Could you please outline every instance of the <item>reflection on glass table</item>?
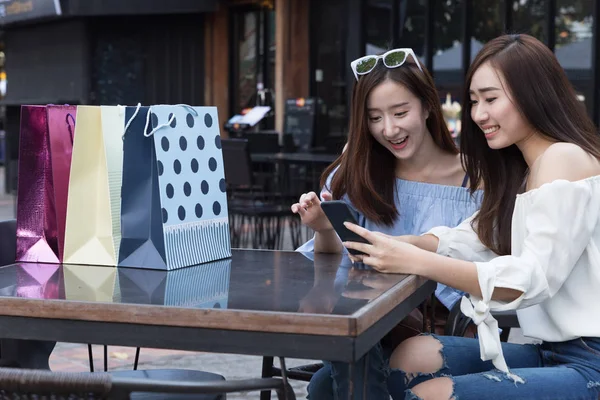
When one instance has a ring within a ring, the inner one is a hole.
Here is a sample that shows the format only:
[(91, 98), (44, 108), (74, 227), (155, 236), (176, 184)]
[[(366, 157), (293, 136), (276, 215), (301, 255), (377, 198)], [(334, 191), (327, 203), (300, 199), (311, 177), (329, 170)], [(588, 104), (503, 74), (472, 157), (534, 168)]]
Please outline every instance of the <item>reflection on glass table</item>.
[(121, 288), (121, 301), (125, 303), (150, 304), (159, 304), (197, 308), (227, 308), (231, 265), (231, 258), (218, 261), (171, 271), (145, 270), (121, 268), (119, 272), (119, 280)]
[(227, 308), (231, 265), (231, 258), (171, 271), (166, 271), (69, 264), (60, 265), (37, 263), (20, 263), (0, 268), (0, 296), (53, 300), (69, 300), (89, 302), (148, 304), (197, 308)]

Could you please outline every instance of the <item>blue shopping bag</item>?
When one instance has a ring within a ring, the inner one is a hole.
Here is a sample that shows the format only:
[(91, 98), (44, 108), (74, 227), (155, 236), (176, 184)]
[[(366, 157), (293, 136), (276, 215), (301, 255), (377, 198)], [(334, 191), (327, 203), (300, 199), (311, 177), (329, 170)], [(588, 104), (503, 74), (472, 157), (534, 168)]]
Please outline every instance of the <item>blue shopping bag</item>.
[(226, 190), (217, 111), (215, 107), (192, 107), (180, 105), (165, 105), (142, 107), (126, 107), (123, 152), (123, 171), (121, 213), (121, 227), (122, 235), (118, 266), (170, 270), (231, 257)]

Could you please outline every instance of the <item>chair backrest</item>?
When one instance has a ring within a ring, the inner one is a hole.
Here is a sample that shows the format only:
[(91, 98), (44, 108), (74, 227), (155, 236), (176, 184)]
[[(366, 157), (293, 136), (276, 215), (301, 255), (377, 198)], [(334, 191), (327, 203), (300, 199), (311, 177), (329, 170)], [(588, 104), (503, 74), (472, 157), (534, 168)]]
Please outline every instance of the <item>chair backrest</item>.
[(265, 131), (261, 132), (249, 132), (244, 135), (244, 138), (248, 140), (248, 148), (250, 153), (277, 153), (281, 151), (279, 144), (279, 134), (275, 131)]
[[(112, 388), (112, 384), (110, 375), (103, 373), (86, 374), (53, 372), (44, 370), (37, 370), (0, 368), (0, 394), (7, 396), (6, 398), (45, 398), (68, 399), (104, 399), (115, 398)], [(129, 395), (117, 396), (122, 399), (129, 398)]]
[[(228, 393), (267, 390), (275, 390), (279, 400), (295, 400), (294, 392), (289, 384), (278, 378), (269, 378), (228, 381), (221, 380), (194, 382), (161, 380), (140, 378), (114, 377), (107, 373), (98, 372), (92, 373), (58, 372), (43, 370), (0, 368), (0, 397), (14, 399), (29, 398), (71, 400), (80, 399), (85, 400), (100, 399), (123, 400), (133, 398), (182, 398), (184, 394), (193, 395), (205, 394), (194, 398), (209, 398), (209, 394), (216, 398), (221, 398), (221, 393)], [(152, 396), (157, 394), (161, 397)]]
[(225, 176), (227, 184), (233, 187), (238, 186), (251, 186), (253, 182), (252, 179), (251, 162), (248, 147), (248, 140), (244, 139), (222, 139), (222, 151), (223, 155)]
[(297, 147), (292, 134), (287, 133), (283, 135), (283, 140), (282, 151), (285, 152), (290, 153), (295, 152), (297, 151)]
[(10, 220), (0, 221), (0, 266), (2, 266), (14, 263), (16, 258), (16, 222), (15, 218)]

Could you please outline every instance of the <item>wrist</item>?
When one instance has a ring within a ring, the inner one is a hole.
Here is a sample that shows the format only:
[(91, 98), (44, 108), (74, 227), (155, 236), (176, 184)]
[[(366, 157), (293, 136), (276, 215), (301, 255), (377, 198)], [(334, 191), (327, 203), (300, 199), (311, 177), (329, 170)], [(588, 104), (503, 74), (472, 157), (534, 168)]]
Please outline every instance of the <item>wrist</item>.
[(439, 243), (439, 239), (435, 235), (427, 233), (419, 236), (414, 236), (411, 243), (420, 249), (435, 253), (437, 252), (438, 247)]
[(414, 246), (419, 247), (419, 242), (420, 236), (412, 235), (407, 235), (406, 238), (406, 242)]
[(407, 264), (407, 270), (406, 268), (408, 274), (417, 275), (423, 275), (425, 265), (427, 261), (425, 259), (429, 252), (423, 250), (415, 246), (412, 250), (408, 258), (410, 260)]
[(314, 247), (315, 253), (319, 252), (324, 253), (340, 253), (344, 250), (341, 242), (336, 233), (333, 229), (325, 229), (321, 230), (315, 231), (315, 238)]
[(335, 233), (335, 230), (332, 228), (323, 228), (325, 229), (321, 229), (315, 230), (315, 233), (326, 235), (330, 235)]

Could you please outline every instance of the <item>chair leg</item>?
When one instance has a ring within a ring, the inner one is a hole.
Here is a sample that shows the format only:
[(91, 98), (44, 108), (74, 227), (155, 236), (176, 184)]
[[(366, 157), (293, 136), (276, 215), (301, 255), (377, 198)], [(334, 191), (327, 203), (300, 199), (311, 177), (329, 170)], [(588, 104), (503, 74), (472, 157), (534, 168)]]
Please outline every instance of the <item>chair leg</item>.
[(435, 334), (435, 312), (437, 299), (434, 292), (431, 296), (430, 318), (430, 333)]
[(138, 366), (140, 351), (140, 347), (137, 347), (136, 350), (136, 354), (135, 354), (133, 370), (137, 370)]
[(94, 365), (93, 360), (92, 345), (90, 344), (88, 344), (88, 354), (89, 360), (90, 372), (94, 372)]
[(280, 225), (281, 218), (277, 216), (273, 216), (271, 220), (270, 233), (271, 237), (270, 238), (271, 249), (276, 250), (281, 250), (281, 223)]
[[(266, 356), (264, 358), (263, 356), (262, 371), (262, 378), (269, 378), (273, 377), (273, 373), (272, 373), (274, 357)], [(270, 390), (268, 391), (262, 391), (260, 396), (260, 400), (271, 400), (271, 392)]]
[(285, 232), (285, 217), (277, 217), (276, 220), (276, 224), (277, 224), (276, 228), (277, 242), (276, 249), (278, 250), (282, 250), (284, 242)]
[(289, 383), (287, 375), (287, 370), (284, 357), (280, 357), (280, 366), (282, 379), (284, 386), (283, 394), (281, 391), (277, 391), (277, 395), (279, 400), (295, 400), (295, 395)]
[(508, 340), (511, 328), (509, 327), (505, 327), (507, 328), (502, 328), (502, 332), (500, 336), (501, 343), (502, 342), (508, 342)]
[(257, 248), (253, 247), (255, 238), (253, 237), (254, 231), (254, 227), (257, 222), (258, 217), (245, 216), (243, 219), (244, 238), (244, 242), (242, 247), (247, 248)]
[(108, 370), (108, 356), (107, 345), (104, 345), (103, 354), (104, 352), (104, 371), (107, 372)]
[(260, 246), (262, 242), (263, 222), (263, 218), (261, 217), (257, 217), (254, 222), (253, 227), (253, 231), (252, 246), (254, 249), (258, 249), (262, 248)]
[(422, 316), (422, 332), (427, 332), (427, 327), (428, 329), (427, 322), (427, 315), (428, 317), (427, 308), (427, 303), (425, 300), (420, 306), (421, 309), (420, 309)]

